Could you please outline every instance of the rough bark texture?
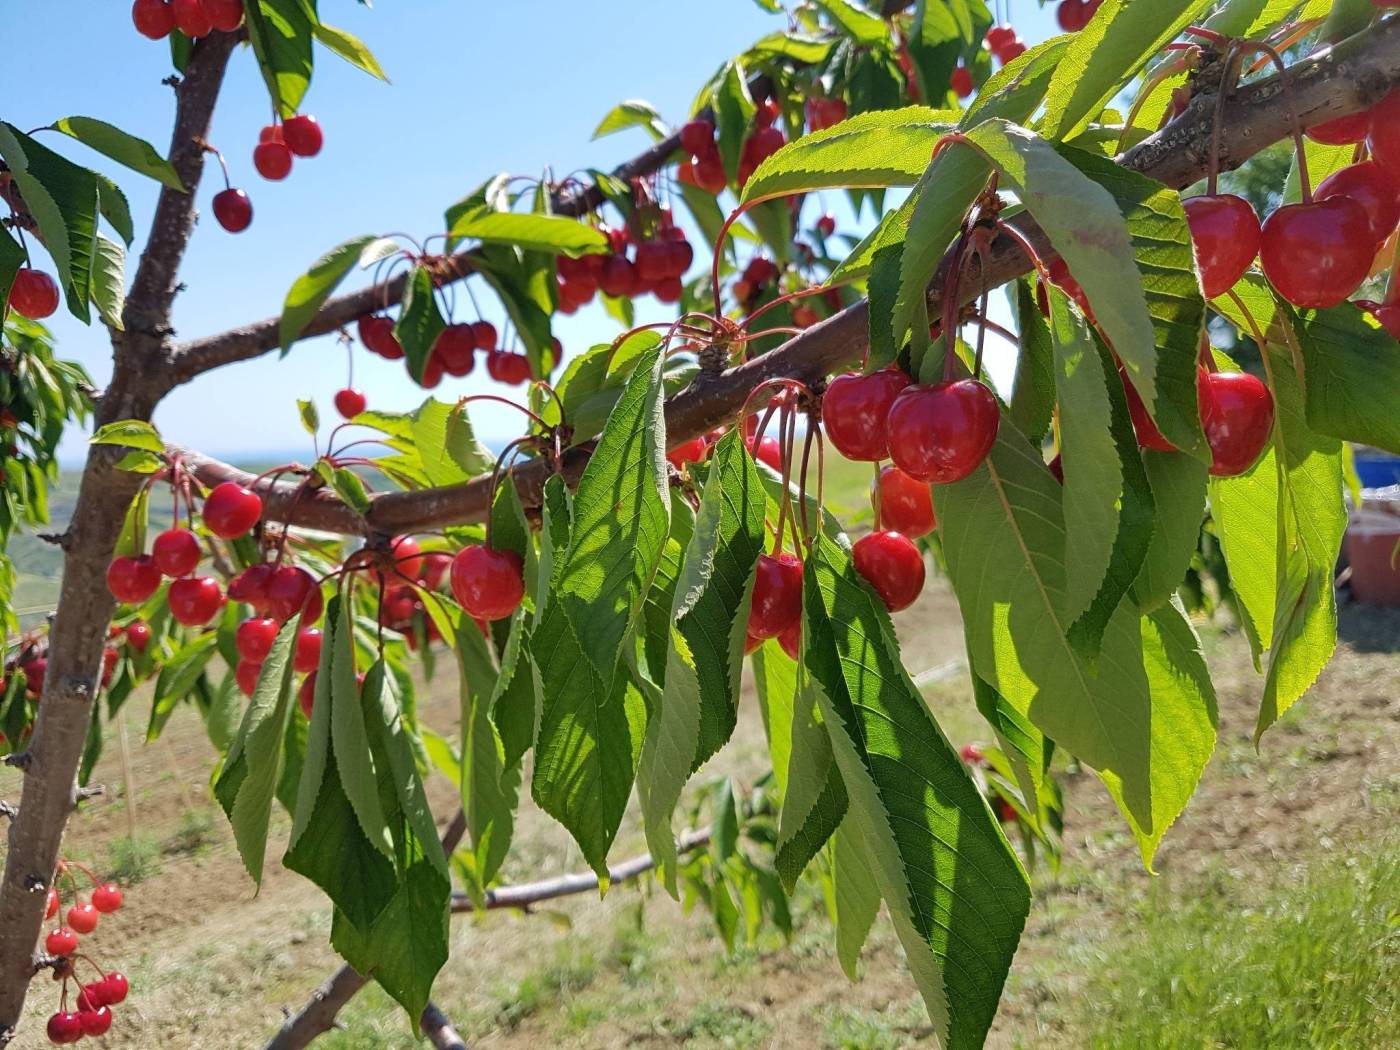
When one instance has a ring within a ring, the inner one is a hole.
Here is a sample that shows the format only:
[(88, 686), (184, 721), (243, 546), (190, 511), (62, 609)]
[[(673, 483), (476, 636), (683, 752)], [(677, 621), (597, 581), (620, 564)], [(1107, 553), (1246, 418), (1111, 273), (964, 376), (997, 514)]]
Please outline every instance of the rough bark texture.
[[(10, 827), (4, 878), (0, 886), (0, 1048), (11, 1041), (34, 971), (36, 942), (65, 824), (77, 801), (75, 777), (87, 733), (113, 603), (105, 585), (105, 572), (128, 505), (142, 479), (114, 468), (118, 451), (95, 446), (86, 464), (68, 535), (59, 604), (50, 635), (49, 666), (29, 755), (18, 813)], [(153, 225), (124, 313), (125, 332), (113, 332), (114, 375), (95, 412), (97, 425), (126, 418), (148, 419), (165, 388), (160, 379), (179, 266), (194, 223), (194, 194), (203, 166), (203, 153), (193, 140), (205, 136), (234, 40), (218, 33), (196, 45), (178, 94), (177, 113), (169, 158), (191, 194), (164, 189), (160, 195)]]

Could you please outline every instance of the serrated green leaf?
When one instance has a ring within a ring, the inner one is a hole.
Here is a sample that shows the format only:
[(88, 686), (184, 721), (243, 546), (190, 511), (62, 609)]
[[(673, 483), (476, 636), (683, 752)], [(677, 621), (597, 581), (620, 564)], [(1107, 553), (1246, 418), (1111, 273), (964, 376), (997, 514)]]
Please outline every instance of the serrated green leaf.
[(729, 739), (736, 724), (752, 572), (764, 545), (766, 501), (761, 478), (735, 430), (717, 444), (674, 594), (663, 692), (649, 722), (638, 769), (638, 793), (642, 803), (648, 842), (669, 892), (676, 894), (675, 867), (677, 854), (671, 821), (688, 777)]
[[(879, 225), (865, 248), (858, 247), (870, 261), (867, 280), (868, 320), (870, 347), (866, 370), (884, 367), (894, 362), (903, 346), (896, 342), (889, 319), (893, 317), (902, 283), (902, 258), (907, 242), (907, 227), (920, 197), (911, 194), (904, 204)], [(846, 271), (844, 264), (837, 273)]]
[(646, 127), (655, 142), (667, 138), (668, 130), (659, 112), (649, 103), (643, 100), (631, 99), (622, 102), (612, 108), (597, 125), (591, 138), (596, 139), (633, 127)]
[(711, 102), (717, 130), (717, 144), (728, 182), (732, 185), (736, 182), (743, 142), (748, 134), (756, 107), (748, 89), (747, 72), (741, 62), (735, 60), (726, 64), (718, 78)]
[(90, 439), (90, 445), (115, 445), (147, 450), (159, 454), (164, 452), (164, 443), (154, 425), (145, 421), (132, 419), (118, 421), (101, 426)]
[(217, 637), (211, 633), (197, 636), (164, 659), (154, 689), (151, 712), (146, 737), (147, 742), (152, 742), (158, 738), (177, 704), (187, 696), (215, 653)]
[(660, 355), (655, 349), (643, 357), (611, 415), (578, 486), (568, 549), (551, 553), (551, 593), (532, 632), (531, 651), (540, 676), (540, 694), (543, 701), (532, 788), (535, 801), (570, 830), (591, 866), (605, 879), (607, 851), (617, 831), (631, 788), (645, 725), (645, 706), (641, 694), (620, 665), (622, 644), (633, 628), (668, 534), (669, 516)]
[(166, 464), (163, 458), (146, 450), (134, 450), (121, 458), (116, 465), (117, 469), (140, 474), (151, 474), (156, 473), (165, 468)]
[(863, 855), (885, 900), (939, 1040), (944, 1046), (979, 1046), (990, 1025), (1030, 904), (1026, 876), (955, 750), (945, 738), (901, 664), (888, 615), (856, 571), (847, 549), (824, 535), (818, 537), (808, 558), (804, 582), (804, 664), (820, 687), (818, 695), (838, 765), (847, 789)]
[(921, 106), (911, 106), (899, 109), (863, 113), (789, 143), (759, 165), (743, 189), (740, 203), (832, 188), (912, 186), (928, 167), (932, 149), (942, 135), (956, 126), (957, 114)]
[(1181, 453), (1143, 450), (1142, 456), (1153, 497), (1155, 512), (1151, 541), (1132, 592), (1134, 600), (1145, 612), (1155, 609), (1176, 593), (1196, 552), (1206, 501), (1208, 468), (1203, 462)]
[(82, 116), (73, 116), (56, 120), (52, 127), (117, 162), (174, 190), (184, 193), (186, 189), (172, 165), (151, 144), (101, 120)]
[(1049, 139), (1068, 139), (1087, 124), (1152, 57), (1211, 5), (1210, 0), (1168, 0), (1162, 3), (1145, 4), (1140, 0), (1106, 0), (1087, 26), (1071, 38), (1049, 90), (1045, 113), (1037, 129)]
[(899, 274), (898, 255), (902, 251), (909, 221), (917, 197), (911, 193), (896, 209), (885, 214), (875, 226), (853, 247), (846, 257), (829, 276), (828, 283), (836, 285), (865, 278), (871, 273), (882, 251), (893, 255), (893, 265), (886, 264), (885, 268), (890, 275), (890, 300), (896, 292)]
[(787, 58), (799, 63), (814, 65), (823, 61), (831, 52), (834, 45), (833, 40), (798, 32), (775, 32), (756, 41), (749, 49), (749, 54), (756, 56), (777, 56)]
[(357, 68), (388, 84), (389, 79), (379, 62), (364, 42), (354, 35), (342, 29), (318, 21), (312, 26), (315, 39), (332, 52)]
[[(1179, 631), (1170, 630), (1171, 651), (1154, 657), (1149, 652), (1159, 631), (1125, 598), (1107, 623), (1095, 672), (1087, 668), (1067, 637), (1064, 494), (1035, 449), (1013, 427), (1002, 425), (988, 459), (968, 479), (935, 488), (943, 550), (967, 630), (969, 659), (973, 670), (1046, 735), (1098, 772), (1133, 826), (1147, 864), (1161, 838), (1190, 798), (1215, 742), (1214, 700), (1203, 663), (1182, 652)], [(1174, 676), (1158, 670), (1179, 664), (1186, 667)]]
[(458, 628), (455, 644), (460, 665), (461, 755), (461, 797), (470, 837), (481, 861), (476, 873), (482, 888), (491, 883), (505, 858), (512, 839), (521, 774), (518, 762), (507, 761), (504, 744), (491, 717), (492, 696), (499, 682), (485, 637), (475, 623), (463, 616)]
[(25, 253), (8, 229), (0, 226), (0, 302), (7, 303), (16, 273), (25, 262)]
[(413, 379), (421, 381), (432, 348), (438, 336), (446, 326), (437, 300), (433, 278), (429, 270), (420, 266), (414, 270), (406, 285), (400, 314), (394, 328), (395, 335), (404, 350), (409, 373)]
[(285, 118), (295, 115), (309, 86), (313, 67), (314, 8), (301, 0), (254, 0), (244, 4), (248, 37), (275, 109)]
[(889, 38), (889, 28), (879, 16), (855, 0), (814, 0), (846, 35), (858, 43), (865, 45), (886, 43)]
[(1000, 118), (1023, 124), (1044, 100), (1072, 38), (1061, 35), (1035, 45), (1011, 62), (1003, 66), (983, 83), (964, 113), (960, 123), (964, 127), (969, 127), (985, 119)]
[(112, 241), (99, 232), (95, 238), (91, 290), (91, 297), (104, 323), (117, 332), (123, 330), (122, 314), (125, 303), (125, 251), (121, 244)]
[(792, 737), (786, 787), (783, 795), (774, 865), (786, 891), (793, 894), (801, 874), (836, 832), (848, 812), (849, 801), (845, 786), (833, 755), (830, 737), (819, 710), (820, 687), (804, 668), (798, 668), (799, 690), (795, 698), (791, 728)]
[(1368, 314), (1345, 302), (1335, 308), (1300, 312), (1297, 342), (1302, 352), (1306, 381), (1306, 415), (1308, 424), (1315, 432), (1400, 453), (1400, 390), (1400, 344)]
[(1060, 434), (1064, 490), (1066, 595), (1063, 615), (1070, 625), (1067, 637), (1079, 654), (1091, 662), (1097, 658), (1104, 628), (1139, 574), (1151, 540), (1155, 513), (1153, 496), (1138, 448), (1124, 392), (1108, 350), (1057, 289), (1050, 289), (1052, 342), (1054, 348), (1056, 389), (1060, 408)]
[(114, 182), (100, 173), (93, 172), (97, 181), (99, 214), (106, 220), (127, 246), (132, 243), (134, 236), (134, 229), (126, 196)]
[(574, 256), (605, 251), (607, 247), (607, 239), (597, 228), (572, 218), (551, 215), (508, 212), (482, 206), (464, 213), (455, 219), (448, 233), (454, 238), (471, 238), (490, 243), (502, 244), (529, 250)]
[(1052, 344), (1048, 323), (1040, 312), (1031, 280), (1022, 278), (1015, 283), (1014, 300), (1019, 349), (1008, 417), (1032, 443), (1039, 444), (1049, 430), (1056, 400)]
[(362, 260), (364, 251), (374, 245), (384, 243), (384, 239), (366, 235), (349, 240), (328, 251), (294, 282), (285, 299), (279, 326), (279, 336), (282, 352), (286, 353), (358, 260)]
[(1040, 807), (1036, 802), (1046, 797), (1052, 783), (1048, 771), (1053, 745), (1028, 717), (974, 671), (970, 671), (975, 702), (981, 715), (994, 730), (1022, 796), (1037, 812), (1027, 814), (1033, 822), (1037, 819)]
[(878, 915), (881, 899), (880, 889), (871, 865), (866, 861), (856, 816), (849, 816), (841, 824), (833, 838), (831, 859), (833, 887), (832, 897), (838, 959), (849, 980), (857, 980), (860, 952)]

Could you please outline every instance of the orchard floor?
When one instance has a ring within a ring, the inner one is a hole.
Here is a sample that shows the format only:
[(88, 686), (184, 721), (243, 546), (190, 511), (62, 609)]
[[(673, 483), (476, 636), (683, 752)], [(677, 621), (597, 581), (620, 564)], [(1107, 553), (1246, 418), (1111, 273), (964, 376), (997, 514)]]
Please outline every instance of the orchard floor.
[[(1314, 690), (1254, 749), (1250, 736), (1261, 686), (1240, 637), (1203, 626), (1220, 693), (1222, 736), (1199, 793), (1161, 848), (1155, 878), (1144, 873), (1131, 840), (1096, 781), (1084, 775), (1066, 779), (1068, 823), (1062, 869), (1035, 871), (1036, 899), (989, 1044), (994, 1047), (1392, 1047), (1400, 1045), (1400, 835), (1400, 614), (1350, 605), (1342, 610), (1342, 647)], [(548, 912), (454, 920), (453, 956), (434, 995), (473, 1047), (891, 1048), (934, 1045), (892, 932), (882, 920), (865, 949), (860, 982), (848, 983), (837, 964), (819, 893), (810, 887), (798, 898), (799, 927), (790, 945), (774, 934), (728, 957), (703, 911), (689, 916), (650, 883), (564, 901)], [(112, 1048), (257, 1048), (338, 962), (327, 945), (329, 910), (316, 888), (278, 865), (275, 841), (262, 891), (256, 894), (206, 787), (214, 756), (192, 711), (180, 711), (159, 743), (143, 745), (144, 712), (139, 698), (128, 705), (137, 849), (130, 846), (118, 742), (114, 734), (95, 778), (110, 789), (71, 823), (65, 852), (107, 871), (149, 869), (126, 893), (127, 905), (89, 940), (96, 956), (130, 975), (134, 991), (101, 1046)], [(942, 582), (932, 580), (924, 601), (900, 618), (907, 660), (954, 743), (984, 736), (968, 698), (956, 608)], [(371, 987), (342, 1015), (347, 1027), (316, 1043), (332, 1050), (381, 1050), (416, 1046), (402, 1012)], [(525, 802), (507, 881), (536, 878), (582, 867), (566, 835)], [(1306, 966), (1294, 956), (1341, 951), (1317, 963), (1324, 990), (1298, 990), (1297, 997), (1352, 995), (1334, 1014), (1290, 1026), (1267, 970)], [(761, 727), (749, 694), (737, 737), (713, 765), (743, 782), (765, 766)], [(38, 1050), (44, 1017), (56, 1007), (57, 988), (42, 979), (32, 989), (26, 1029), (14, 1046)], [(428, 722), (443, 732), (455, 729), (455, 689), (443, 674), (423, 707)], [(1221, 1002), (1208, 1001), (1222, 978), (1209, 965), (1253, 943), (1238, 972), (1251, 975)], [(1380, 884), (1381, 935), (1347, 914), (1337, 933), (1308, 909), (1319, 906), (1374, 912)], [(1152, 1019), (1161, 1005), (1203, 1012), (1200, 1026), (1173, 1034)], [(450, 816), (453, 790), (440, 776), (431, 786), (436, 812)], [(638, 826), (629, 819), (614, 857), (641, 851)], [(17, 795), (16, 773), (0, 769), (0, 799)], [(1239, 1037), (1239, 1018), (1253, 1012), (1266, 1018)], [(1360, 946), (1329, 943), (1363, 927)], [(1133, 1033), (1105, 1021), (1137, 1014)], [(284, 840), (288, 821), (278, 815), (273, 837)]]

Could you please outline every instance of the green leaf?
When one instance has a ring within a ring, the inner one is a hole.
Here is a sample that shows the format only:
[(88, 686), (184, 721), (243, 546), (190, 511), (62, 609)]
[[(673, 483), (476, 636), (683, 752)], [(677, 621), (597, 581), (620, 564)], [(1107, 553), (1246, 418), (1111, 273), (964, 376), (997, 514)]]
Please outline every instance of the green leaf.
[(359, 702), (360, 686), (356, 679), (356, 654), (349, 602), (341, 602), (339, 608), (339, 622), (333, 636), (330, 675), (333, 700), (331, 706), (331, 739), (342, 789), (368, 842), (392, 860), (394, 843), (380, 802), (376, 772), (372, 765), (366, 723), (366, 713)]
[(645, 127), (655, 141), (664, 140), (668, 134), (667, 127), (660, 114), (651, 104), (642, 100), (624, 100), (608, 112), (595, 129), (592, 136), (594, 140), (633, 127)]
[(732, 186), (737, 180), (737, 173), (741, 157), (743, 141), (747, 136), (756, 107), (748, 89), (747, 72), (741, 62), (735, 60), (726, 63), (719, 76), (711, 103), (715, 118), (717, 133), (717, 143), (728, 181)]
[(248, 36), (274, 106), (284, 119), (295, 115), (309, 86), (313, 65), (313, 29), (317, 20), (313, 16), (315, 9), (303, 0), (255, 0), (244, 3)]
[(1141, 569), (1151, 540), (1155, 513), (1151, 488), (1141, 459), (1123, 388), (1110, 354), (1058, 289), (1050, 289), (1051, 328), (1060, 419), (1064, 497), (1066, 591), (1064, 609), (1070, 643), (1090, 662), (1097, 658), (1104, 629)]
[(887, 43), (889, 38), (889, 28), (879, 16), (855, 0), (814, 0), (817, 4), (845, 34), (857, 43), (865, 45)]
[(535, 375), (543, 374), (542, 361), (546, 350), (552, 352), (551, 316), (554, 308), (552, 293), (554, 276), (552, 255), (540, 252), (524, 252), (512, 246), (484, 243), (478, 251), (475, 263), (477, 270), (497, 293), (527, 350)]
[(19, 269), (25, 262), (25, 255), (22, 248), (6, 228), (0, 226), (0, 302), (7, 303), (14, 279)]
[(116, 465), (117, 469), (138, 474), (153, 474), (165, 469), (166, 464), (163, 458), (146, 450), (134, 450), (121, 458)]
[[(890, 214), (852, 254), (853, 260), (858, 253), (868, 261), (867, 295), (870, 347), (866, 369), (873, 370), (893, 363), (903, 348), (896, 343), (890, 321), (893, 317), (902, 283), (902, 259), (906, 244), (907, 227), (920, 197), (911, 194), (900, 208)], [(843, 264), (832, 278), (849, 276), (847, 265)]]
[(1040, 105), (1048, 91), (1070, 43), (1071, 37), (1059, 36), (1035, 45), (1012, 62), (1003, 66), (983, 83), (961, 118), (961, 126), (968, 127), (985, 119), (1000, 118), (1023, 124)]
[(357, 512), (363, 514), (368, 511), (371, 502), (362, 480), (353, 471), (335, 466), (331, 472), (330, 484), (341, 500)]
[[(1129, 599), (1121, 602), (1106, 625), (1096, 670), (1088, 667), (1070, 642), (1066, 603), (1069, 584), (1065, 562), (1066, 529), (1061, 487), (1046, 469), (1041, 456), (1013, 427), (1002, 425), (989, 458), (968, 479), (935, 488), (943, 550), (966, 627), (971, 668), (1035, 726), (1099, 774), (1133, 825), (1145, 862), (1192, 794), (1215, 742), (1214, 698), (1203, 663), (1174, 624), (1167, 633), (1143, 618)], [(1176, 616), (1175, 610), (1165, 609), (1152, 615)]]
[(1048, 138), (1065, 140), (1084, 128), (1133, 76), (1185, 27), (1212, 5), (1210, 0), (1169, 0), (1149, 6), (1138, 0), (1106, 0), (1091, 22), (1071, 39), (1050, 86), (1046, 109), (1037, 129)]
[(146, 735), (147, 742), (152, 742), (159, 737), (176, 705), (189, 694), (216, 651), (217, 636), (212, 633), (197, 636), (164, 659), (154, 689), (151, 714)]
[(1317, 433), (1380, 448), (1400, 455), (1400, 383), (1400, 350), (1395, 339), (1369, 314), (1346, 302), (1331, 309), (1301, 312), (1297, 342), (1301, 347), (1306, 379), (1306, 414), (1308, 426)]
[(90, 445), (114, 445), (146, 450), (163, 455), (165, 445), (154, 425), (145, 421), (132, 419), (118, 421), (101, 426), (90, 439)]
[(787, 892), (794, 893), (798, 879), (809, 862), (817, 855), (840, 826), (849, 808), (849, 799), (844, 782), (834, 760), (830, 736), (819, 709), (820, 687), (803, 668), (799, 668), (799, 690), (795, 699), (791, 729), (792, 737), (786, 787), (783, 796), (774, 866)]
[(109, 158), (178, 192), (187, 192), (174, 168), (151, 144), (101, 120), (82, 116), (60, 118), (51, 126), (56, 130), (70, 136)]
[(838, 959), (847, 977), (853, 981), (857, 979), (859, 954), (878, 915), (881, 899), (880, 889), (872, 866), (867, 863), (857, 817), (849, 816), (841, 824), (833, 838), (831, 863), (834, 888), (832, 896)]
[(979, 712), (994, 730), (1024, 799), (1029, 803), (1033, 821), (1039, 815), (1037, 801), (1046, 797), (1051, 783), (1048, 772), (1053, 745), (1025, 714), (976, 673), (971, 671), (974, 698)]
[(319, 415), (313, 401), (299, 399), (297, 403), (301, 422), (308, 434), (315, 436), (319, 427)]
[(74, 164), (7, 123), (0, 122), (0, 154), (37, 225), (45, 247), (54, 261), (70, 312), (86, 323), (90, 319), (91, 273), (96, 242), (99, 189), (96, 174)]
[(818, 537), (807, 562), (804, 584), (804, 663), (820, 687), (818, 694), (837, 763), (847, 788), (861, 852), (885, 900), (941, 1045), (958, 1047), (980, 1046), (989, 1027), (1029, 909), (1029, 889), (1024, 872), (956, 752), (935, 722), (900, 661), (888, 614), (853, 567), (848, 550), (825, 535)]
[(940, 136), (956, 127), (956, 113), (911, 105), (901, 109), (860, 113), (838, 124), (793, 141), (763, 161), (742, 189), (741, 203), (830, 188), (912, 186), (929, 166), (930, 153)]
[(240, 856), (254, 882), (261, 886), (272, 802), (283, 760), (282, 742), (293, 699), (292, 655), (301, 619), (297, 616), (282, 626), (267, 656), (238, 734), (226, 757), (214, 790), (232, 825)]
[(95, 239), (91, 287), (90, 294), (104, 323), (116, 331), (123, 330), (122, 314), (125, 303), (125, 251), (121, 244), (112, 241), (99, 232)]
[(370, 234), (351, 239), (328, 251), (294, 282), (285, 299), (279, 326), (279, 336), (283, 353), (287, 352), (358, 260), (365, 249), (381, 240)]
[(1021, 279), (1016, 282), (1014, 303), (1019, 346), (1015, 376), (1009, 408), (1009, 418), (1030, 441), (1039, 444), (1049, 431), (1056, 400), (1052, 343), (1048, 323), (1039, 310), (1032, 279)]
[(316, 40), (336, 55), (375, 78), (388, 83), (389, 79), (379, 62), (362, 40), (345, 30), (317, 21), (313, 26), (313, 33)]
[(121, 190), (113, 181), (98, 173), (94, 173), (98, 187), (98, 202), (99, 212), (128, 246), (133, 242), (134, 230), (127, 199)]
[(638, 785), (649, 846), (670, 892), (675, 895), (676, 846), (672, 830), (672, 816), (688, 778), (730, 738), (736, 724), (752, 572), (764, 545), (766, 500), (760, 476), (737, 431), (732, 431), (717, 444), (670, 609), (671, 626), (662, 697), (648, 725), (638, 772)]
[(509, 245), (523, 249), (574, 256), (605, 251), (608, 239), (596, 228), (569, 217), (501, 211), (484, 206), (464, 213), (453, 222), (449, 232), (452, 238), (473, 238), (484, 242)]
[[(1120, 359), (1155, 422), (1166, 438), (1183, 451), (1205, 450), (1196, 401), (1195, 352), (1204, 312), (1191, 258), (1189, 232), (1177, 196), (1153, 181), (1086, 152), (1051, 145), (1022, 128), (993, 119), (966, 133), (983, 150), (1033, 215), (1084, 290), (1103, 335)], [(1140, 280), (1124, 279), (1124, 274), (1140, 276)]]
[(446, 326), (438, 304), (432, 274), (421, 265), (414, 270), (406, 285), (400, 314), (395, 326), (395, 335), (403, 348), (411, 377), (421, 381), (428, 358), (437, 337)]
[(1134, 600), (1145, 612), (1155, 609), (1176, 593), (1195, 555), (1205, 510), (1208, 475), (1207, 464), (1181, 453), (1142, 450), (1142, 458), (1152, 492), (1155, 515), (1151, 539), (1141, 570), (1132, 590)]
[[(834, 44), (832, 40), (796, 32), (775, 32), (758, 40), (751, 47), (748, 53), (756, 57), (773, 56), (787, 58), (799, 63), (814, 65), (823, 61), (832, 51)], [(778, 10), (776, 4), (773, 9)]]
[[(491, 883), (505, 858), (511, 842), (521, 777), (519, 764), (507, 760), (504, 744), (491, 717), (491, 703), (498, 680), (485, 637), (475, 623), (464, 615), (457, 630), (456, 647), (460, 666), (461, 744), (461, 796), (469, 834), (481, 862), (476, 874), (483, 888)], [(468, 671), (474, 666), (480, 673)]]
[(535, 801), (570, 830), (591, 866), (605, 879), (606, 857), (626, 807), (645, 726), (645, 710), (641, 694), (619, 667), (622, 644), (635, 625), (670, 528), (660, 354), (655, 350), (646, 353), (613, 411), (577, 488), (569, 547), (553, 554), (551, 594), (532, 632), (531, 651), (539, 671), (543, 703), (532, 788)]

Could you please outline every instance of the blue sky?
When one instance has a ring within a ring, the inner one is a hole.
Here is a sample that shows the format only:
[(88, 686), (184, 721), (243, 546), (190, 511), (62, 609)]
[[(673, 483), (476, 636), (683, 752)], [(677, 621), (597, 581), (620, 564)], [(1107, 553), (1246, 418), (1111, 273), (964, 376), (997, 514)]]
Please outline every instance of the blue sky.
[[(393, 80), (386, 86), (319, 49), (314, 83), (302, 109), (321, 120), (327, 144), (318, 158), (301, 161), (284, 183), (265, 183), (251, 168), (251, 152), (270, 107), (250, 51), (235, 53), (210, 137), (228, 158), (235, 184), (250, 192), (256, 214), (250, 230), (235, 236), (221, 231), (208, 212), (209, 200), (223, 182), (209, 169), (198, 195), (202, 216), (182, 272), (187, 288), (175, 302), (178, 337), (194, 338), (277, 313), (289, 284), (324, 250), (354, 235), (401, 230), (424, 236), (441, 230), (443, 208), (498, 171), (537, 175), (552, 164), (557, 176), (581, 167), (610, 168), (647, 144), (639, 129), (591, 142), (591, 131), (610, 106), (625, 98), (646, 98), (671, 120), (682, 120), (699, 85), (722, 61), (784, 23), (749, 0), (609, 0), (587, 4), (550, 0), (489, 4), (456, 0), (383, 1), (372, 10), (350, 0), (321, 0), (322, 17), (363, 37)], [(5, 5), (0, 28), (14, 42), (0, 70), (4, 118), (25, 129), (71, 114), (103, 118), (166, 149), (173, 109), (167, 46), (141, 38), (131, 26), (125, 1), (49, 0)], [(216, 371), (175, 392), (160, 407), (155, 420), (168, 439), (234, 458), (277, 452), (312, 453), (296, 416), (295, 398), (312, 397), (328, 414), (332, 394), (346, 382), (346, 353), (330, 338), (303, 342), (281, 363), (275, 355)], [(359, 349), (354, 378), (376, 408), (406, 410), (423, 399), (399, 363), (385, 362)], [(86, 327), (65, 314), (52, 319), (62, 355), (83, 362), (101, 385), (111, 370), (105, 330)], [(117, 178), (132, 202), (139, 251), (156, 193), (154, 184), (66, 141), (64, 152)], [(555, 323), (567, 354), (615, 336), (618, 327), (596, 305)], [(518, 418), (483, 405), (473, 415), (488, 438), (518, 433)], [(1031, 10), (1015, 19), (1031, 41), (1053, 32), (1053, 9)], [(450, 398), (493, 387), (480, 368), (467, 380), (446, 380), (434, 393)], [(65, 458), (81, 456), (83, 441), (68, 441)], [(650, 304), (638, 316), (665, 316)]]

